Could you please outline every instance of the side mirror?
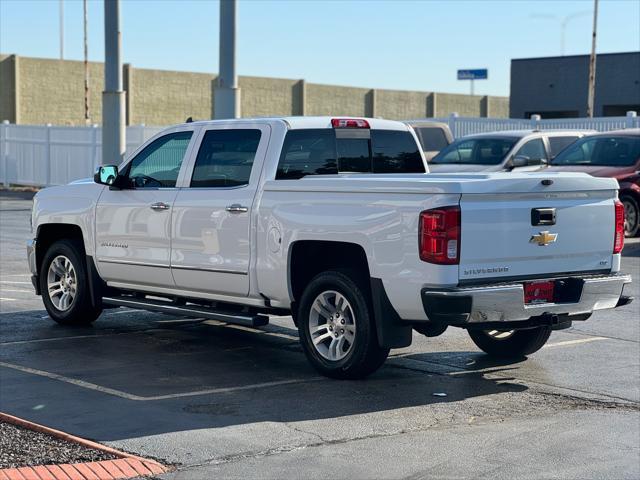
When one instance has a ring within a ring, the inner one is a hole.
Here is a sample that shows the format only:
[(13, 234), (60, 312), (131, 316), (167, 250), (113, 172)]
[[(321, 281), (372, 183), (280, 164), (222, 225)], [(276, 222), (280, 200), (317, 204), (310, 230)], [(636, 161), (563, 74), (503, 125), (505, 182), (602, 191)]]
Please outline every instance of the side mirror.
[(524, 167), (530, 165), (530, 163), (531, 159), (527, 156), (521, 155), (517, 155), (512, 159), (511, 163), (511, 167), (514, 168)]
[(105, 166), (99, 166), (96, 171), (94, 175), (94, 182), (100, 184), (110, 186), (114, 184), (118, 175), (118, 167), (114, 165), (107, 165)]

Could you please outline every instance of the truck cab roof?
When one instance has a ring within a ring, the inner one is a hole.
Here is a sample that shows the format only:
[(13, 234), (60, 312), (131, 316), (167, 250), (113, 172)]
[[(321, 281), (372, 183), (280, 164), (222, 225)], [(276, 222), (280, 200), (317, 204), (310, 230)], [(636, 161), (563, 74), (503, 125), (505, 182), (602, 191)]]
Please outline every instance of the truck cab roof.
[(261, 123), (265, 124), (284, 123), (288, 129), (311, 129), (332, 128), (332, 120), (336, 119), (361, 120), (365, 120), (368, 124), (370, 129), (377, 129), (406, 131), (410, 128), (404, 122), (383, 119), (366, 117), (336, 116), (284, 116), (282, 117), (260, 117), (218, 120), (204, 120), (191, 122), (187, 125), (202, 126), (235, 123)]

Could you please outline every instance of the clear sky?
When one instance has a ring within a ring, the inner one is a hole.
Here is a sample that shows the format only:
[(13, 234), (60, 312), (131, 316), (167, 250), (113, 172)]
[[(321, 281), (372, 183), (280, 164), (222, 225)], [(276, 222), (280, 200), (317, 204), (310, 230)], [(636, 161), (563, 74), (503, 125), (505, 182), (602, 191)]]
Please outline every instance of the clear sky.
[[(516, 58), (559, 55), (561, 50), (561, 22), (568, 15), (581, 14), (566, 22), (565, 54), (587, 54), (590, 50), (593, 0), (537, 0), (425, 0), (421, 1), (381, 0), (374, 1), (300, 0), (277, 1), (265, 0), (238, 0), (238, 72), (242, 75), (305, 79), (317, 83), (398, 89), (468, 93), (470, 83), (456, 80), (457, 68), (489, 68), (489, 80), (476, 82), (476, 94), (509, 95), (509, 59)], [(121, 17), (123, 61), (136, 67), (205, 72), (217, 72), (219, 3), (215, 0), (121, 0)], [(0, 0), (0, 52), (47, 58), (59, 58), (59, 0)], [(599, 9), (598, 52), (640, 51), (640, 0), (601, 0)], [(64, 26), (65, 58), (82, 60), (83, 29), (81, 0), (64, 0)], [(89, 60), (103, 61), (104, 49), (102, 0), (89, 0)]]

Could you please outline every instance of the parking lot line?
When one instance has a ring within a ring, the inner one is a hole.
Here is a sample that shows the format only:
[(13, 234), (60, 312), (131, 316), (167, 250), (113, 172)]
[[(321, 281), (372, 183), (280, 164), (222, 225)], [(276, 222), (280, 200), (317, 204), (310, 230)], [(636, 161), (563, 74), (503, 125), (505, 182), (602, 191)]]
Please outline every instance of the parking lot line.
[(17, 299), (5, 297), (0, 297), (0, 300), (5, 301), (17, 301)]
[(213, 388), (202, 390), (172, 394), (145, 397), (98, 385), (93, 383), (75, 379), (54, 373), (28, 367), (8, 363), (4, 362), (0, 362), (0, 367), (3, 367), (59, 381), (79, 387), (133, 401), (154, 401), (222, 393), (230, 393), (238, 391), (259, 389), (277, 386), (304, 383), (308, 383), (321, 380), (327, 380), (323, 377), (313, 377), (282, 380), (230, 387)]
[(32, 282), (16, 281), (0, 280), (0, 284), (21, 284), (32, 285)]
[[(160, 332), (166, 330), (158, 329), (149, 329), (145, 330), (99, 334), (87, 335), (66, 336), (46, 338), (26, 340), (21, 340), (5, 342), (0, 342), (0, 345), (5, 346), (36, 343), (41, 343), (55, 341), (59, 341), (81, 339), (93, 339), (121, 335), (136, 334)], [(49, 318), (49, 316), (41, 318)]]
[(560, 341), (562, 342), (552, 343), (547, 344), (542, 348), (550, 348), (562, 346), (566, 346), (586, 343), (603, 340), (607, 340), (607, 337), (590, 337), (588, 338), (580, 339), (576, 340)]

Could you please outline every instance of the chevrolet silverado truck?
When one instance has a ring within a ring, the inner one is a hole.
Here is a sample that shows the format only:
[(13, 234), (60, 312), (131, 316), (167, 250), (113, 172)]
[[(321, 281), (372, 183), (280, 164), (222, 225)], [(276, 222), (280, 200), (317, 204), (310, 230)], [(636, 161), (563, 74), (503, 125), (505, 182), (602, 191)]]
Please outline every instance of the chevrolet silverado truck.
[(624, 233), (624, 214), (615, 178), (594, 178), (582, 173), (538, 173), (430, 174), (413, 129), (401, 122), (360, 118), (297, 117), (194, 122), (171, 127), (147, 141), (120, 165), (100, 166), (94, 178), (42, 190), (35, 196), (32, 215), (33, 239), (26, 247), (35, 288), (53, 321), (67, 325), (88, 325), (106, 308), (127, 307), (256, 326), (267, 324), (270, 314), (291, 315), (307, 358), (320, 373), (335, 378), (361, 378), (381, 367), (391, 349), (409, 346), (413, 330), (428, 336), (440, 335), (450, 326), (466, 329), (477, 346), (492, 356), (527, 356), (542, 347), (553, 331), (587, 319), (596, 310), (614, 308), (632, 300), (622, 293), (631, 276), (620, 273)]

